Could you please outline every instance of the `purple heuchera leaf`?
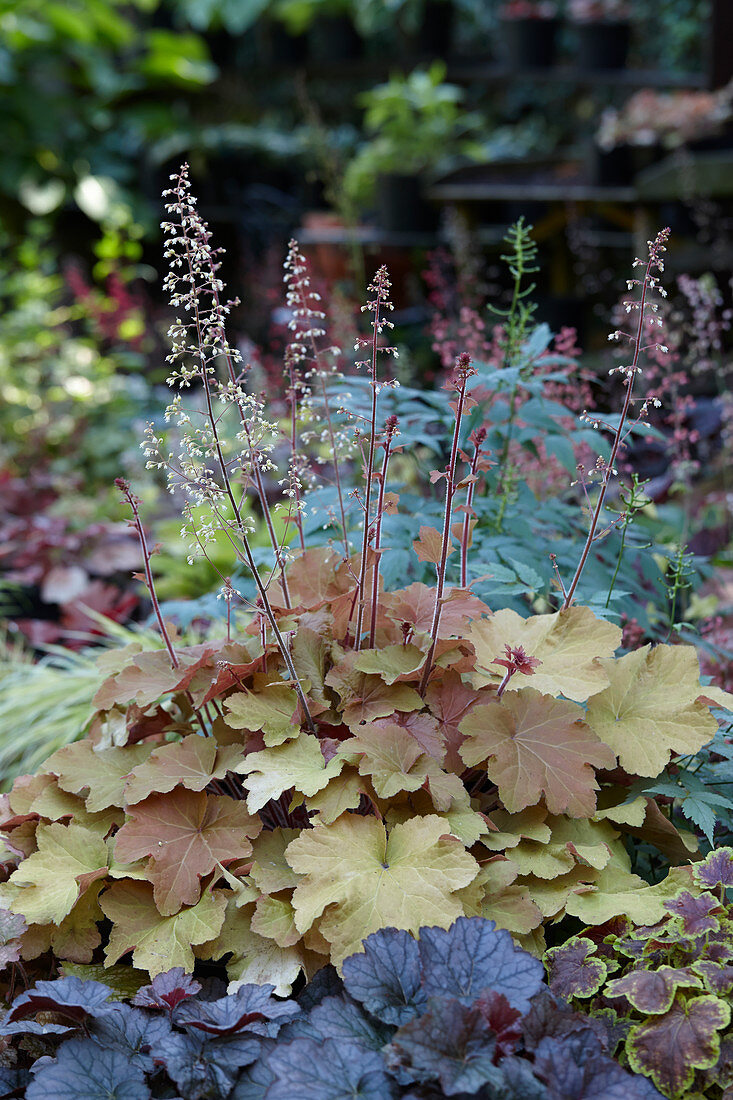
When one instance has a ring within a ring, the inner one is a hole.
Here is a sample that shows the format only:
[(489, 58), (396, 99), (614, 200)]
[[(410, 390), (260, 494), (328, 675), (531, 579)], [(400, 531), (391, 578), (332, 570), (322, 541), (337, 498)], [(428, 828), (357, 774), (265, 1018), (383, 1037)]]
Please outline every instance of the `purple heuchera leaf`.
[(372, 934), (364, 942), (364, 951), (349, 957), (343, 963), (344, 983), (349, 994), (363, 1004), (369, 1012), (385, 1023), (399, 1026), (420, 1015), (428, 1000), (421, 986), (422, 972), (418, 943), (408, 931), (387, 928)]
[(266, 1091), (267, 1100), (294, 1100), (300, 1098), (311, 1100), (390, 1100), (397, 1095), (396, 1083), (386, 1075), (382, 1054), (367, 1050), (354, 1043), (331, 1039), (319, 1041), (302, 1038), (277, 1046), (267, 1060), (267, 1066), (275, 1075), (275, 1080)]
[(608, 983), (605, 989), (605, 995), (612, 998), (623, 997), (636, 1009), (641, 1013), (658, 1015), (669, 1011), (675, 998), (678, 989), (701, 989), (703, 985), (702, 979), (687, 968), (675, 968), (667, 966), (661, 966), (652, 971), (643, 969), (632, 971), (623, 976)]
[(560, 1041), (550, 1038), (543, 1039), (535, 1051), (534, 1071), (547, 1085), (548, 1100), (662, 1100), (661, 1094), (646, 1078), (630, 1074), (604, 1052), (595, 1037), (580, 1032)]
[(116, 1003), (111, 1011), (93, 1021), (90, 1027), (90, 1034), (92, 1039), (107, 1050), (116, 1050), (125, 1055), (131, 1063), (147, 1073), (154, 1072), (153, 1053), (159, 1050), (173, 1032), (167, 1016), (153, 1015), (142, 1010), (123, 1003)]
[(428, 997), (443, 996), (458, 998), (465, 1006), (473, 1003), (484, 990), (491, 989), (504, 994), (511, 1005), (522, 1012), (526, 1012), (532, 998), (543, 985), (544, 969), (540, 961), (515, 945), (508, 931), (496, 929), (495, 922), (478, 917), (459, 917), (449, 929), (425, 928), (420, 930), (419, 951), (423, 972), (423, 987)]
[(722, 914), (722, 909), (717, 898), (708, 892), (696, 897), (686, 890), (682, 890), (677, 896), (664, 902), (663, 907), (680, 919), (683, 931), (689, 936), (699, 936), (717, 930), (719, 926), (719, 921), (713, 913), (718, 909)]
[(504, 1082), (503, 1072), (494, 1064), (496, 1053), (496, 1036), (478, 1005), (467, 1006), (455, 999), (441, 997), (430, 1000), (427, 1012), (418, 1019), (412, 1020), (398, 1030), (386, 1051), (387, 1064), (393, 1072), (399, 1071), (401, 1078), (421, 1082), (438, 1079), (446, 1096), (453, 1096), (462, 1092), (475, 1093), (486, 1083), (498, 1089)]
[(180, 1025), (194, 1028), (212, 1035), (230, 1035), (246, 1031), (261, 1035), (274, 1037), (282, 1024), (300, 1014), (300, 1008), (294, 1001), (279, 1001), (271, 996), (275, 986), (247, 984), (239, 988), (236, 993), (212, 1002), (191, 1001), (181, 1006), (177, 1013), (176, 1022)]
[(703, 861), (693, 865), (693, 877), (698, 884), (707, 889), (714, 889), (718, 886), (733, 887), (733, 849), (721, 847), (711, 852)]
[(720, 1048), (719, 1032), (727, 1028), (731, 1017), (730, 1007), (725, 1001), (710, 995), (703, 995), (687, 1001), (678, 994), (669, 1011), (633, 1026), (626, 1043), (626, 1051), (631, 1068), (652, 1078), (657, 1085), (667, 1093), (675, 1096), (686, 1091), (692, 1084), (696, 1069), (708, 1069), (717, 1064)]
[(116, 1050), (106, 1050), (90, 1040), (72, 1039), (63, 1044), (59, 1049), (56, 1059), (41, 1066), (26, 1091), (26, 1100), (150, 1100), (151, 1094), (139, 1067), (132, 1064), (125, 1055)]
[(38, 981), (35, 987), (19, 995), (14, 1001), (4, 1022), (8, 1024), (39, 1012), (55, 1012), (70, 1019), (76, 1023), (80, 1023), (88, 1016), (98, 1016), (110, 1011), (114, 1005), (109, 1000), (112, 995), (112, 990), (103, 984), (93, 980), (82, 980), (74, 976), (67, 976), (53, 980)]
[(608, 973), (608, 968), (603, 960), (593, 956), (596, 948), (594, 943), (586, 937), (573, 937), (559, 947), (548, 950), (545, 957), (550, 987), (554, 994), (566, 1000), (576, 997), (583, 998), (591, 996), (600, 989)]
[(183, 1001), (202, 991), (200, 983), (187, 974), (182, 967), (177, 967), (156, 976), (150, 985), (142, 987), (136, 994), (132, 1000), (132, 1004), (143, 1007), (156, 1007), (166, 1009), (171, 1013)]
[(153, 1052), (156, 1065), (162, 1065), (181, 1093), (187, 1097), (228, 1096), (241, 1068), (253, 1064), (261, 1053), (261, 1042), (256, 1036), (219, 1036), (213, 1043), (209, 1036), (200, 1033), (195, 1035), (173, 1033)]
[(530, 1010), (522, 1019), (521, 1027), (525, 1049), (533, 1053), (544, 1038), (563, 1038), (573, 1033), (592, 1034), (605, 1050), (608, 1044), (608, 1038), (605, 1026), (595, 1018), (574, 1011), (561, 1002), (545, 987), (533, 999)]
[(380, 1050), (388, 1041), (392, 1032), (366, 1015), (361, 1006), (347, 995), (343, 995), (332, 997), (328, 997), (314, 1007), (307, 1016), (302, 1016), (286, 1026), (280, 1034), (279, 1041), (287, 1041), (297, 1038), (307, 1038), (322, 1040), (328, 1038), (355, 1042), (365, 1049)]

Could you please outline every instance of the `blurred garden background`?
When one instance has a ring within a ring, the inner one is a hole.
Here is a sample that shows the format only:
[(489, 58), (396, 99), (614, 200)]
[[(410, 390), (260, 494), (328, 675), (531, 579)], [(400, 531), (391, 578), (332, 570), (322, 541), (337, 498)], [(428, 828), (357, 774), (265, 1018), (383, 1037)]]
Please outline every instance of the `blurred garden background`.
[[(126, 525), (114, 478), (130, 479), (161, 551), (154, 563), (165, 612), (190, 639), (214, 629), (226, 549), (190, 566), (177, 512), (139, 448), (146, 423), (164, 431), (167, 329), (173, 317), (163, 292), (162, 190), (184, 160), (215, 242), (226, 249), (221, 272), (236, 302), (229, 335), (250, 368), (252, 384), (288, 422), (282, 358), (289, 338), (282, 269), (290, 238), (296, 237), (327, 308), (328, 336), (348, 377), (366, 284), (382, 263), (392, 275), (398, 389), (392, 394), (406, 453), (397, 471), (411, 515), (440, 516), (440, 494), (419, 496), (413, 468), (434, 465), (430, 436), (449, 414), (433, 399), (456, 355), (465, 350), (483, 367), (482, 385), (505, 399), (484, 405), (506, 473), (476, 508), (482, 597), (527, 612), (553, 609), (557, 590), (549, 550), (571, 570), (585, 523), (576, 467), (592, 450), (593, 427), (574, 418), (585, 410), (619, 411), (610, 370), (619, 358), (607, 335), (617, 327), (632, 260), (663, 225), (672, 229), (665, 279), (664, 356), (652, 350), (644, 384), (663, 405), (628, 441), (612, 527), (587, 572), (583, 600), (626, 627), (628, 642), (679, 639), (698, 644), (705, 674), (733, 688), (732, 404), (733, 128), (733, 11), (728, 0), (161, 0), (0, 0), (0, 615), (4, 649), (0, 677), (0, 724), (48, 732), (39, 760), (76, 724), (79, 733), (93, 669), (87, 646), (146, 623), (151, 605), (133, 575), (141, 566), (138, 544)], [(384, 542), (394, 548), (393, 582), (429, 577), (410, 550), (413, 526), (390, 515)], [(312, 535), (333, 538), (327, 482), (313, 478)], [(31, 734), (27, 746), (0, 747), (0, 764), (7, 774), (35, 758)], [(508, 360), (505, 313), (521, 300), (528, 309)], [(510, 228), (532, 226), (519, 278)]]

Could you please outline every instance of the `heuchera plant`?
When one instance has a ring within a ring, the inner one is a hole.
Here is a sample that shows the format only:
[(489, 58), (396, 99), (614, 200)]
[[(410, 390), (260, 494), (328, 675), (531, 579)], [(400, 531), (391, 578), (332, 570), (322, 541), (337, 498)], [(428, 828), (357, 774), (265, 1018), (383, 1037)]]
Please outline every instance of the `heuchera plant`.
[(733, 848), (719, 848), (692, 868), (693, 889), (683, 889), (663, 903), (664, 918), (650, 921), (640, 912), (589, 929), (546, 953), (551, 991), (612, 1028), (622, 1061), (637, 1073), (646, 1075), (671, 1100), (682, 1097), (727, 1097), (733, 1084), (733, 1033), (731, 1029), (730, 995), (733, 988), (733, 915), (725, 897), (733, 884)]
[[(449, 581), (449, 558), (463, 562), (470, 546), (471, 490), (482, 474), (482, 435), (465, 438), (473, 367), (464, 353), (446, 386), (454, 423), (445, 466), (431, 475), (445, 494), (441, 530), (416, 523), (415, 552), (435, 568), (436, 583), (386, 592), (381, 580), (381, 515), (400, 502), (385, 490), (397, 426), (391, 419), (380, 429), (379, 403), (390, 309), (388, 272), (381, 267), (370, 286), (370, 332), (357, 340), (371, 384), (371, 408), (356, 437), (365, 463), (357, 553), (343, 529), (343, 546), (301, 548), (304, 469), (296, 446), (302, 406), (330, 433), (328, 359), (300, 256), (292, 251), (287, 275), (295, 338), (289, 350), (287, 519), (297, 549), (289, 554), (279, 540), (269, 497), (272, 446), (279, 436), (257, 397), (246, 391), (236, 351), (225, 339), (226, 304), (208, 229), (196, 211), (184, 168), (169, 194), (169, 290), (181, 318), (173, 324), (172, 385), (199, 390), (205, 411), (196, 422), (176, 396), (169, 411), (182, 433), (178, 456), (150, 431), (148, 461), (167, 470), (172, 489), (186, 494), (185, 529), (200, 552), (222, 530), (254, 579), (258, 598), (245, 626), (237, 629), (235, 587), (223, 576), (227, 638), (181, 647), (164, 620), (155, 593), (149, 547), (136, 496), (123, 480), (118, 482), (142, 548), (145, 575), (164, 646), (144, 653), (134, 645), (102, 657), (108, 676), (95, 697), (96, 714), (89, 736), (56, 752), (36, 775), (21, 777), (5, 800), (2, 824), (6, 880), (0, 891), (9, 924), (7, 951), (25, 963), (51, 950), (59, 963), (115, 965), (122, 959), (153, 976), (177, 967), (191, 973), (196, 960), (225, 960), (230, 993), (253, 982), (267, 982), (282, 996), (297, 978), (360, 952), (365, 937), (387, 926), (417, 934), (424, 924), (446, 928), (463, 916), (489, 918), (533, 952), (543, 951), (543, 924), (567, 914), (593, 925), (627, 913), (651, 923), (665, 916), (664, 902), (684, 888), (699, 894), (688, 863), (696, 841), (680, 834), (652, 797), (627, 798), (632, 779), (656, 776), (675, 753), (694, 754), (717, 730), (708, 706), (732, 701), (721, 690), (701, 687), (694, 648), (650, 645), (616, 658), (622, 631), (573, 601), (582, 567), (602, 534), (601, 511), (627, 430), (643, 344), (644, 319), (658, 285), (667, 231), (652, 242), (639, 279), (629, 365), (620, 367), (625, 393), (608, 463), (600, 461), (587, 541), (574, 576), (563, 582), (561, 610), (525, 618), (510, 610), (491, 610), (467, 588)], [(653, 887), (631, 872), (624, 836), (649, 841), (678, 866)], [(271, 571), (259, 569), (242, 495), (254, 493), (272, 544)], [(236, 420), (236, 440), (222, 428), (228, 414)]]
[(26, 1086), (25, 1098), (100, 1096), (206, 1098), (358, 1098), (431, 1100), (446, 1096), (488, 1096), (511, 1100), (596, 1097), (653, 1100), (661, 1094), (642, 1077), (634, 1077), (610, 1058), (613, 1035), (595, 1020), (569, 1009), (544, 986), (541, 963), (514, 945), (508, 933), (479, 918), (460, 918), (449, 928), (421, 927), (419, 942), (403, 930), (383, 929), (367, 937), (362, 951), (343, 962), (343, 981), (329, 966), (294, 1000), (275, 1000), (272, 985), (245, 985), (225, 996), (222, 983), (209, 980), (205, 988), (176, 967), (135, 991), (131, 1005), (119, 1001), (131, 988), (69, 975), (54, 981), (41, 981), (15, 999), (0, 1029), (6, 1043), (15, 1043), (19, 1062), (28, 1060), (21, 1041), (52, 1054), (37, 1065), (32, 1079), (22, 1063), (0, 1072), (5, 1097)]

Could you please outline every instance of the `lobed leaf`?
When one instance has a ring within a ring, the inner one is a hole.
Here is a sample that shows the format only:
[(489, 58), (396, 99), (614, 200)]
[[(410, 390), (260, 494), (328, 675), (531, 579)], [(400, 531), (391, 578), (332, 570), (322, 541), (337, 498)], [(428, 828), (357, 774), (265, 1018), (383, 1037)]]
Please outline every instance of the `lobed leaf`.
[(729, 1025), (731, 1014), (730, 1006), (717, 997), (706, 995), (687, 1000), (678, 994), (671, 1007), (665, 1014), (636, 1025), (631, 1029), (626, 1045), (626, 1052), (632, 1069), (651, 1078), (657, 1087), (668, 1095), (676, 1095), (692, 1085), (696, 1069), (706, 1069), (716, 1064), (720, 1048), (719, 1032)]

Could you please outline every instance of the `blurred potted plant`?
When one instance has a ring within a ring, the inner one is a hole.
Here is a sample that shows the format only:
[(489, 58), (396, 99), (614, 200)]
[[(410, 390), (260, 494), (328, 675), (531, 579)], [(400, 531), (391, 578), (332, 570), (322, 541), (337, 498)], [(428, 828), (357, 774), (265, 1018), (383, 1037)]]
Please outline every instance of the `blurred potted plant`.
[(556, 53), (556, 41), (559, 24), (556, 5), (549, 0), (508, 0), (499, 11), (505, 50), (512, 67), (527, 68), (547, 68), (554, 64)]
[(353, 203), (363, 208), (376, 196), (380, 225), (389, 231), (430, 229), (433, 219), (432, 211), (421, 196), (425, 174), (439, 170), (460, 156), (477, 155), (477, 147), (471, 136), (479, 133), (482, 122), (480, 115), (467, 112), (462, 108), (463, 91), (455, 85), (444, 82), (446, 68), (444, 63), (436, 61), (427, 69), (417, 69), (407, 76), (397, 75), (360, 96), (359, 102), (365, 108), (364, 125), (366, 132), (372, 136), (358, 151), (347, 167), (343, 189)]
[(436, 56), (447, 56), (451, 51), (456, 11), (453, 0), (355, 0), (355, 20), (358, 28), (365, 37), (382, 36), (385, 44), (395, 42), (395, 30), (402, 39), (401, 46), (419, 55)]
[[(642, 89), (633, 95), (621, 109), (607, 108), (603, 113), (596, 137), (600, 182), (614, 183), (629, 182), (631, 177), (651, 164), (667, 151), (686, 145), (691, 148), (703, 149), (729, 143), (733, 118), (733, 83), (715, 92), (692, 90), (661, 92), (650, 89)], [(626, 179), (618, 178), (622, 173)]]
[(576, 24), (578, 39), (578, 60), (581, 67), (592, 70), (622, 69), (626, 66), (631, 38), (630, 8), (627, 0), (569, 0), (569, 14), (572, 22)]
[(333, 62), (353, 60), (361, 56), (363, 41), (354, 24), (354, 6), (351, 0), (278, 0), (276, 7), (277, 15), (290, 35), (294, 36), (307, 35), (308, 51), (316, 61)]

